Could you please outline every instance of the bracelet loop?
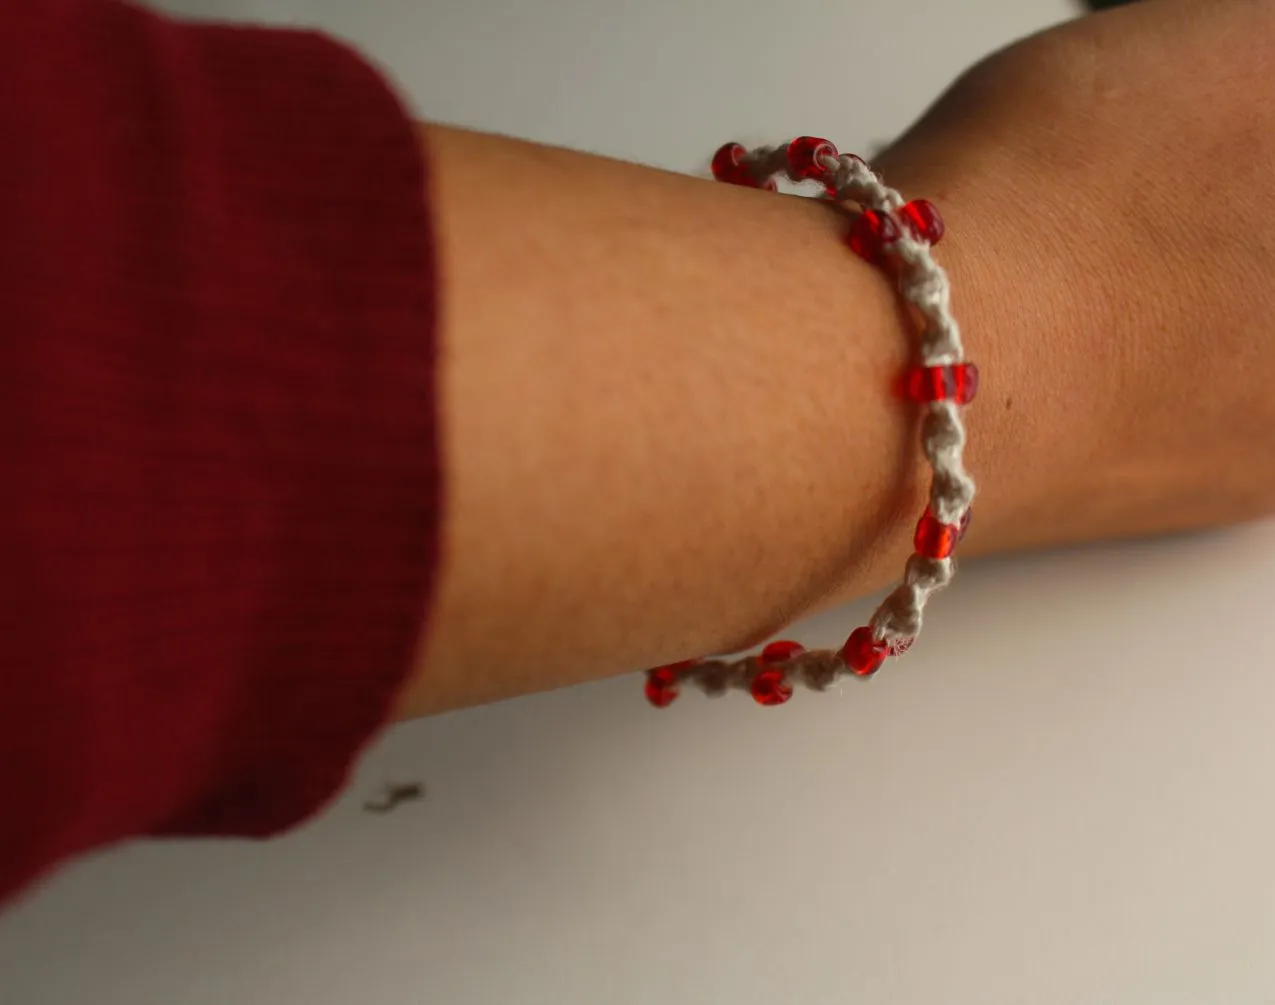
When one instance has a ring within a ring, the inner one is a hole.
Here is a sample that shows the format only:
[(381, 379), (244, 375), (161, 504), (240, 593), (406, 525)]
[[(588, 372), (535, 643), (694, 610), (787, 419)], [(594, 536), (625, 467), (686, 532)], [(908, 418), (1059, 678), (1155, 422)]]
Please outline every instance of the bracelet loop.
[(802, 135), (784, 146), (749, 149), (738, 143), (724, 144), (712, 158), (712, 176), (724, 183), (775, 191), (780, 176), (795, 184), (818, 182), (821, 198), (859, 206), (845, 238), (852, 252), (895, 277), (900, 294), (921, 318), (917, 346), (918, 364), (901, 375), (900, 388), (906, 398), (923, 406), (922, 450), (933, 471), (927, 508), (918, 521), (903, 580), (880, 604), (867, 625), (854, 630), (840, 650), (808, 651), (796, 641), (772, 641), (757, 655), (729, 661), (705, 659), (689, 660), (647, 671), (646, 696), (655, 707), (666, 707), (677, 698), (680, 684), (693, 683), (712, 696), (734, 689), (749, 691), (761, 706), (787, 703), (797, 682), (820, 692), (844, 673), (869, 679), (889, 657), (905, 654), (919, 634), (928, 597), (949, 584), (955, 572), (954, 551), (968, 528), (976, 486), (962, 462), (966, 435), (960, 411), (976, 397), (979, 379), (977, 366), (965, 360), (959, 327), (950, 310), (950, 281), (931, 253), (947, 230), (935, 206), (924, 198), (910, 201), (884, 183), (861, 157), (839, 153), (830, 140)]

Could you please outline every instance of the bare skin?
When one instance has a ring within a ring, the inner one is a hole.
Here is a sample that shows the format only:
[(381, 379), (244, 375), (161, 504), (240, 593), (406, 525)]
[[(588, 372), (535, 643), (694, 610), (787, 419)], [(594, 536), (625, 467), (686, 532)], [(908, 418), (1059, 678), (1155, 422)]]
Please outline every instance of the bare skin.
[[(427, 127), (442, 262), (446, 497), (444, 574), (418, 670), (400, 702), (402, 716), (431, 713), (756, 643), (813, 609), (887, 585), (898, 575), (926, 489), (913, 412), (889, 395), (890, 378), (908, 361), (909, 330), (886, 281), (843, 248), (844, 218), (831, 208), (514, 141)], [(1275, 372), (1275, 103), (1268, 100), (1275, 49), (1275, 5), (1265, 0), (1156, 0), (1063, 26), (993, 57), (962, 79), (880, 163), (887, 180), (908, 195), (933, 198), (950, 227), (938, 255), (952, 275), (968, 349), (985, 373), (979, 399), (968, 413), (970, 467), (981, 485), (965, 555), (1200, 528), (1251, 519), (1275, 510), (1272, 376)]]

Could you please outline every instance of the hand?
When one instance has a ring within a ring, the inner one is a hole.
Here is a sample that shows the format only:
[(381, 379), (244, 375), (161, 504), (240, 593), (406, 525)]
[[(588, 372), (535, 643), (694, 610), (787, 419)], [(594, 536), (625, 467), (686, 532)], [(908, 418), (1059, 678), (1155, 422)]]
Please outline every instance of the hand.
[(981, 551), (1188, 529), (1252, 519), (1275, 511), (1275, 84), (1275, 4), (1266, 0), (1151, 0), (1064, 25), (993, 56), (966, 75), (880, 163), (888, 182), (910, 194), (936, 194), (952, 235), (938, 251), (954, 275), (956, 304), (971, 357), (985, 364), (980, 398), (970, 411), (971, 465), (985, 495), (970, 542)]

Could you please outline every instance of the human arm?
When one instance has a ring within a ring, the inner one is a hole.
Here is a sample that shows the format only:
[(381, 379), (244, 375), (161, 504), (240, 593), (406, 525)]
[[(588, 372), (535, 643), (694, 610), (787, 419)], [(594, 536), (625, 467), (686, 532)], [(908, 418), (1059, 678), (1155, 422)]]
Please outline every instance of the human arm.
[[(430, 129), (444, 275), (444, 390), (448, 560), (425, 654), (401, 708), (412, 715), (752, 644), (815, 606), (887, 585), (900, 570), (924, 487), (912, 418), (887, 392), (891, 375), (905, 363), (909, 335), (885, 282), (839, 243), (845, 223), (825, 207), (499, 139)], [(937, 256), (954, 277), (954, 309), (984, 376), (979, 398), (968, 411), (970, 467), (981, 487), (964, 555), (1187, 530), (1266, 515), (1275, 499), (1267, 430), (1275, 416), (1267, 389), (1275, 358), (1264, 324), (1272, 309), (1272, 133), (1261, 91), (1272, 5), (1237, 1), (1202, 8), (1188, 3), (1145, 4), (1067, 25), (993, 56), (961, 80), (879, 164), (887, 179), (907, 195), (934, 198), (950, 228)]]
[[(443, 284), (442, 309), (446, 559), (419, 686), (409, 691), (403, 711), (416, 714), (551, 687), (705, 652), (729, 651), (756, 642), (817, 605), (884, 585), (895, 575), (925, 489), (912, 410), (889, 394), (892, 378), (909, 358), (908, 326), (886, 281), (844, 246), (845, 214), (817, 201), (776, 197), (586, 155), (447, 129), (427, 129)], [(973, 424), (971, 462), (976, 470), (1017, 447), (1000, 408)], [(990, 288), (991, 276), (968, 257), (969, 238), (955, 307), (976, 316), (973, 290)], [(989, 373), (1005, 371), (1004, 348), (970, 317), (971, 348)], [(984, 542), (1019, 485), (992, 486), (979, 502)], [(970, 210), (960, 194), (947, 192), (943, 209), (957, 234)], [(500, 185), (474, 185), (477, 171)]]

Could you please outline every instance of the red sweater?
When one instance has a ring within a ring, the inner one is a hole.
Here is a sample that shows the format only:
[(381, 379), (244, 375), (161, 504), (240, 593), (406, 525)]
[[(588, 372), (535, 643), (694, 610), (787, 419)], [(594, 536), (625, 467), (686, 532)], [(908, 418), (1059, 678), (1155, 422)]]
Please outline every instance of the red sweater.
[(129, 837), (148, 835), (272, 835), (305, 819), (340, 789), (354, 755), (384, 720), (419, 645), (437, 551), (439, 492), (435, 436), (433, 263), (417, 134), (384, 82), (352, 53), (312, 33), (179, 25), (115, 0), (2, 0), (0, 40), (0, 706), (0, 899), (68, 856)]

